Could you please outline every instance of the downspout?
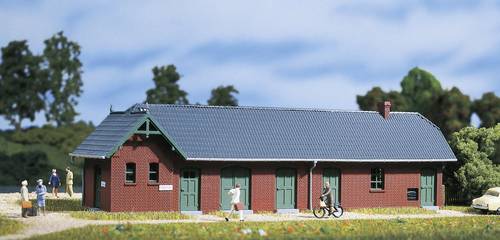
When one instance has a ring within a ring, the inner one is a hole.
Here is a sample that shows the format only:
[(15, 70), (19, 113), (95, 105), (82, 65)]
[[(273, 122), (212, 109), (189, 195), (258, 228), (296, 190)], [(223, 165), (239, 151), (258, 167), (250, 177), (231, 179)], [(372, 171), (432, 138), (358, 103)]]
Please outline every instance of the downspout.
[(316, 159), (313, 163), (313, 165), (309, 170), (309, 186), (308, 201), (309, 209), (311, 210), (313, 209), (312, 202), (312, 189), (313, 185), (312, 183), (313, 181), (312, 176), (312, 172), (315, 167), (316, 167), (317, 163)]

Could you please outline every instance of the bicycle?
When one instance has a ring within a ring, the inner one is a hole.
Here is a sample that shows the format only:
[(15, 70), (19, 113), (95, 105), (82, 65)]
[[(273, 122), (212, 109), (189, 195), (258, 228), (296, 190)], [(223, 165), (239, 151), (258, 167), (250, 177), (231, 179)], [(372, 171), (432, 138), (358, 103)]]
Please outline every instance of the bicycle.
[(326, 214), (328, 211), (328, 216), (332, 216), (332, 215), (336, 218), (340, 218), (343, 214), (344, 211), (340, 204), (334, 204), (334, 206), (330, 207), (327, 206), (324, 201), (322, 197), (320, 197), (320, 206), (313, 209), (313, 213), (316, 218), (323, 218)]

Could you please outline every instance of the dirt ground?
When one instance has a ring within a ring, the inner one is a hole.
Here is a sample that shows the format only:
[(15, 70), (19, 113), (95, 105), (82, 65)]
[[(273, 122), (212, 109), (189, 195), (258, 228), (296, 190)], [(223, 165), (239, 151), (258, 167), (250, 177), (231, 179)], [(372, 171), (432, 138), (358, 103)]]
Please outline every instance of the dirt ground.
[[(117, 224), (126, 222), (131, 223), (164, 224), (176, 222), (211, 222), (224, 221), (223, 218), (211, 215), (197, 215), (190, 219), (182, 220), (157, 220), (135, 221), (114, 221), (88, 220), (72, 218), (69, 213), (61, 212), (48, 212), (46, 216), (41, 216), (25, 218), (20, 217), (21, 211), (20, 207), (16, 202), (20, 197), (19, 193), (4, 193), (0, 195), (0, 213), (8, 217), (22, 222), (26, 226), (23, 230), (13, 235), (1, 236), (0, 239), (21, 239), (30, 237), (36, 235), (57, 232), (72, 228), (78, 228), (93, 224), (94, 225)], [(444, 210), (439, 210), (434, 214), (408, 215), (370, 215), (357, 213), (345, 212), (343, 216), (338, 219), (333, 218), (323, 219), (327, 221), (361, 219), (385, 219), (408, 218), (460, 217), (472, 216), (475, 214), (469, 214), (456, 211)], [(311, 213), (300, 213), (298, 214), (253, 214), (245, 216), (245, 221), (292, 221), (317, 220)], [(60, 197), (65, 198), (69, 198), (64, 192)], [(74, 198), (81, 198), (81, 194), (75, 194)]]

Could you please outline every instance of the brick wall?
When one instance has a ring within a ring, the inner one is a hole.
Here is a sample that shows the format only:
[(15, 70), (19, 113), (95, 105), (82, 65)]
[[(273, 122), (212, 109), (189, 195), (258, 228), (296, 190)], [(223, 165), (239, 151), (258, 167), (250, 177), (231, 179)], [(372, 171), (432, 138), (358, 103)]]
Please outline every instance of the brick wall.
[(84, 189), (85, 193), (84, 194), (83, 205), (87, 207), (95, 207), (94, 203), (95, 173), (95, 168), (97, 167), (101, 168), (101, 181), (105, 181), (107, 184), (105, 188), (99, 187), (100, 195), (100, 208), (107, 211), (111, 211), (110, 207), (111, 205), (111, 200), (110, 181), (111, 165), (109, 159), (85, 159), (84, 166), (84, 177), (85, 185)]
[[(111, 166), (113, 173), (111, 180), (111, 192), (113, 196), (112, 201), (111, 211), (174, 211), (179, 209), (178, 203), (179, 187), (178, 173), (174, 171), (174, 162), (177, 157), (169, 147), (165, 147), (163, 140), (157, 136), (153, 136), (143, 139), (135, 135), (120, 148), (111, 159)], [(136, 163), (136, 182), (132, 184), (125, 183), (125, 169), (127, 163)], [(159, 183), (149, 183), (149, 163), (159, 163)], [(173, 191), (159, 191), (159, 184), (166, 184), (173, 185)]]
[[(312, 163), (295, 163), (285, 162), (265, 163), (191, 162), (182, 161), (177, 154), (173, 152), (164, 139), (157, 136), (146, 138), (134, 136), (121, 147), (111, 159), (101, 160), (86, 159), (85, 164), (85, 197), (84, 202), (86, 206), (93, 206), (93, 169), (97, 163), (103, 168), (103, 181), (107, 182), (106, 188), (101, 190), (101, 205), (104, 210), (113, 211), (176, 211), (180, 209), (179, 202), (179, 195), (180, 173), (181, 169), (187, 167), (200, 169), (201, 174), (200, 183), (200, 209), (204, 212), (220, 210), (220, 172), (222, 168), (230, 166), (248, 167), (251, 171), (251, 209), (255, 211), (273, 211), (277, 208), (275, 203), (276, 191), (276, 169), (283, 167), (291, 167), (296, 169), (296, 206), (300, 209), (308, 209), (309, 180), (308, 175)], [(340, 201), (345, 208), (372, 207), (407, 206), (420, 206), (420, 201), (407, 201), (406, 188), (419, 188), (420, 170), (424, 167), (431, 167), (437, 170), (436, 185), (437, 205), (443, 205), (441, 165), (406, 163), (393, 164), (337, 163), (319, 163), (313, 172), (313, 206), (317, 206), (322, 189), (322, 176), (324, 168), (331, 167), (338, 167), (341, 171)], [(377, 166), (385, 169), (385, 188), (383, 192), (370, 192), (370, 169)], [(173, 185), (173, 191), (159, 191), (159, 185), (148, 183), (149, 163), (159, 163), (159, 184), (168, 184)], [(136, 184), (125, 184), (125, 165), (129, 162), (136, 163)]]

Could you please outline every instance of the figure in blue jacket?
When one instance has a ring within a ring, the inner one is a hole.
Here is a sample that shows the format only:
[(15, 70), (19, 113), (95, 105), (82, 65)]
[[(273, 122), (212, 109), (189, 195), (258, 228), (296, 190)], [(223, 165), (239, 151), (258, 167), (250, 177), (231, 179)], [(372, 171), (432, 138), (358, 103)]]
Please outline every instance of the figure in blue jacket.
[(44, 184), (43, 186), (43, 181), (44, 180), (41, 179), (37, 180), (37, 182), (38, 184), (35, 189), (35, 192), (37, 196), (37, 202), (38, 208), (42, 210), (44, 216), (45, 214), (45, 201), (47, 190), (46, 186)]
[(56, 198), (60, 198), (58, 196), (58, 188), (60, 187), (61, 183), (60, 179), (56, 172), (56, 169), (52, 169), (52, 173), (50, 177), (49, 178), (49, 185), (53, 186), (52, 187), (52, 193)]

